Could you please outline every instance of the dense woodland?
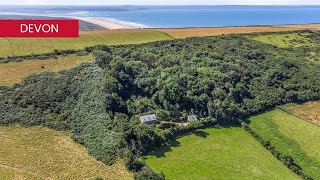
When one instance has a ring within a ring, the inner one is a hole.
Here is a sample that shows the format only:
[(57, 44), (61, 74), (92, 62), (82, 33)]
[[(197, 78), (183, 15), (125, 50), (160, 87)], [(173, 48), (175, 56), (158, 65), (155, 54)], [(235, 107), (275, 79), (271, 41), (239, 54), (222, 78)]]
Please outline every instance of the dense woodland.
[[(271, 107), (289, 102), (300, 102), (319, 99), (320, 95), (320, 64), (310, 60), (307, 55), (311, 52), (320, 52), (316, 47), (280, 48), (255, 41), (241, 35), (225, 35), (223, 36), (154, 42), (149, 44), (116, 46), (111, 47), (103, 46), (89, 47), (85, 50), (94, 54), (96, 59), (96, 63), (85, 63), (75, 68), (57, 73), (44, 73), (28, 77), (23, 83), (10, 87), (1, 87), (0, 94), (0, 124), (21, 123), (27, 125), (44, 125), (57, 129), (71, 130), (75, 141), (87, 147), (91, 155), (107, 164), (115, 163), (118, 156), (122, 157), (128, 168), (136, 174), (136, 179), (163, 179), (163, 175), (155, 173), (143, 164), (142, 155), (171, 139), (180, 129), (174, 127), (162, 128), (141, 124), (138, 119), (139, 115), (151, 112), (157, 113), (158, 120), (178, 121), (187, 114), (196, 114), (203, 119), (187, 127), (192, 128), (200, 127), (207, 124), (228, 123), (239, 123), (240, 119)], [(309, 38), (319, 38), (319, 34), (315, 33)]]

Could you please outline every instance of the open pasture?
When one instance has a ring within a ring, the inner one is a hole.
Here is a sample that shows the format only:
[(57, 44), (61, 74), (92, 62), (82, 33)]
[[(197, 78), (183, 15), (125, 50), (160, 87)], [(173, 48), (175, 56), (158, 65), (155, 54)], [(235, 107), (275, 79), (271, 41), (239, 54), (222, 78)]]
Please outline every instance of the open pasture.
[(307, 174), (311, 176), (315, 179), (319, 179), (320, 177), (319, 171), (320, 167), (320, 140), (320, 128), (313, 124), (307, 122), (280, 109), (276, 109), (259, 115), (254, 116), (250, 118), (250, 126), (260, 137), (266, 141), (270, 141), (272, 145), (282, 154), (287, 154), (291, 156), (298, 164), (303, 170)]
[(315, 44), (312, 39), (311, 39), (307, 36), (311, 34), (309, 33), (302, 33), (291, 32), (287, 33), (276, 33), (261, 35), (254, 36), (250, 36), (250, 38), (254, 39), (254, 40), (262, 42), (268, 44), (274, 45), (281, 48), (298, 47), (304, 46), (308, 46), (310, 47), (315, 45)]
[(57, 131), (42, 127), (27, 127), (29, 128), (18, 126), (0, 126), (0, 179), (26, 179), (30, 180), (55, 179), (93, 179), (99, 177), (106, 179), (122, 180), (133, 179), (132, 174), (127, 171), (123, 164), (119, 162), (111, 166), (108, 166), (96, 160), (88, 154), (87, 150), (82, 146), (74, 142), (70, 137), (70, 132)]
[(39, 54), (52, 52), (56, 49), (61, 50), (78, 49), (82, 49), (86, 47), (103, 44), (110, 45), (132, 44), (136, 44), (149, 42), (161, 40), (171, 39), (171, 37), (161, 32), (157, 31), (137, 29), (127, 29), (125, 30), (109, 30), (87, 31), (81, 32), (79, 38), (11, 38), (7, 39), (11, 45), (11, 49), (8, 42), (1, 42), (4, 40), (0, 40), (0, 54), (3, 57), (14, 54), (14, 56), (18, 56), (34, 54)]
[(175, 28), (169, 29), (153, 29), (155, 30), (163, 32), (167, 34), (176, 38), (201, 37), (208, 36), (213, 36), (227, 34), (242, 34), (260, 32), (277, 32), (286, 31), (297, 30), (298, 28), (282, 26), (251, 26), (245, 27), (247, 26), (243, 26), (241, 27), (222, 27), (202, 28), (179, 28), (173, 29)]
[(84, 56), (69, 55), (67, 56), (60, 56), (56, 59), (52, 58), (53, 59), (41, 60), (27, 60), (20, 62), (16, 62), (0, 63), (0, 86), (3, 85), (8, 86), (13, 85), (17, 83), (19, 83), (26, 77), (30, 75), (39, 73), (47, 71), (53, 72), (57, 72), (62, 70), (69, 69), (81, 63), (94, 60), (92, 55)]
[(258, 179), (300, 179), (288, 169), (248, 133), (242, 128), (235, 127), (233, 128), (214, 128), (194, 131), (192, 134), (178, 139), (169, 146), (164, 146), (158, 149), (153, 153), (148, 156), (146, 161), (149, 166), (158, 172), (163, 172), (168, 179), (191, 179)]

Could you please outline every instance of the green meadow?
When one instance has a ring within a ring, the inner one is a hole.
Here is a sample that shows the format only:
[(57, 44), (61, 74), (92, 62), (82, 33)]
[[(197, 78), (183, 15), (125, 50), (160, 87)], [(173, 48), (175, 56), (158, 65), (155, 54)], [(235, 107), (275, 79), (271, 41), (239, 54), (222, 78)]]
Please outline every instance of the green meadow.
[(300, 179), (288, 169), (260, 144), (248, 133), (243, 128), (234, 127), (232, 128), (213, 128), (195, 131), (190, 135), (178, 139), (171, 144), (171, 146), (164, 146), (158, 149), (150, 155), (146, 157), (147, 164), (157, 172), (163, 172), (168, 179), (195, 179), (199, 180), (203, 179)]
[(287, 154), (291, 156), (301, 167), (305, 173), (311, 176), (315, 179), (320, 179), (320, 150), (320, 128), (315, 125), (305, 121), (297, 117), (278, 109), (277, 109), (250, 118), (250, 127), (263, 139), (270, 142), (276, 149), (283, 154)]
[(300, 33), (294, 32), (288, 33), (273, 33), (250, 36), (250, 38), (263, 43), (274, 45), (281, 48), (297, 47), (306, 46), (313, 46), (314, 44), (310, 38), (307, 36), (311, 34), (306, 32)]
[[(17, 56), (33, 54), (39, 54), (52, 52), (55, 49), (61, 50), (78, 49), (82, 49), (86, 47), (91, 46), (103, 44), (110, 45), (133, 44), (145, 43), (155, 41), (163, 40), (172, 39), (172, 37), (163, 33), (158, 31), (137, 29), (133, 30), (128, 29), (126, 30), (105, 30), (95, 31), (81, 32), (80, 37), (78, 38), (18, 38), (0, 39), (0, 57), (11, 56), (13, 51), (13, 55)], [(9, 45), (8, 40), (10, 43)]]

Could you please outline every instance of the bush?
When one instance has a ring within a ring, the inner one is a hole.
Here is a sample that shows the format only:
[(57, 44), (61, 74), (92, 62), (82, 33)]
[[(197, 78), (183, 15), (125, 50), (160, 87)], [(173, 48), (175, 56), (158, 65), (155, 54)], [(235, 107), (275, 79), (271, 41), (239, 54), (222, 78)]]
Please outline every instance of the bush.
[(98, 67), (105, 68), (107, 66), (112, 59), (112, 54), (109, 52), (104, 51), (100, 50), (95, 50), (94, 49), (93, 54), (95, 57), (95, 62), (100, 66)]
[(158, 127), (161, 129), (173, 128), (176, 127), (176, 123), (170, 122), (160, 122), (160, 125)]
[(135, 179), (138, 180), (165, 180), (165, 175), (162, 173), (158, 174), (156, 173), (150, 168), (146, 166), (142, 169), (142, 170), (134, 174)]
[(145, 166), (145, 163), (134, 155), (129, 149), (125, 149), (123, 152), (122, 158), (123, 158), (124, 163), (128, 170), (132, 171), (133, 172), (137, 172), (141, 170), (141, 168)]
[(80, 51), (75, 54), (78, 56), (85, 56), (90, 54), (86, 51)]

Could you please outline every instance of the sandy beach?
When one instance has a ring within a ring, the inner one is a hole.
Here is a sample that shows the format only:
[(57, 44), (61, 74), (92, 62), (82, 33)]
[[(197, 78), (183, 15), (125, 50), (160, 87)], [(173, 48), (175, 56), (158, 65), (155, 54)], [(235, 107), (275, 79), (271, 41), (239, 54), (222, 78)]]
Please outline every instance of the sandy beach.
[(121, 21), (115, 19), (109, 18), (104, 18), (96, 17), (98, 18), (86, 17), (73, 17), (73, 18), (88, 22), (94, 24), (101, 26), (107, 29), (135, 29), (146, 28), (150, 28), (150, 27), (140, 24), (136, 23)]

